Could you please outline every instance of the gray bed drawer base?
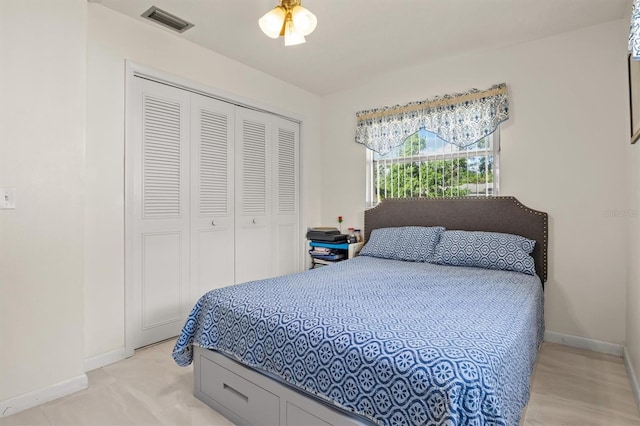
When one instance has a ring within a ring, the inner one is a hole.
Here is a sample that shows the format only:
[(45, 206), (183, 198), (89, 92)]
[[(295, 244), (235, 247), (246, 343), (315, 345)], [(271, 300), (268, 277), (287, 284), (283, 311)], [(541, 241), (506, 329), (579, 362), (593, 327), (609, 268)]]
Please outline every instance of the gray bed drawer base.
[(194, 395), (199, 399), (237, 425), (272, 426), (364, 426), (372, 424), (348, 414), (343, 413), (293, 389), (244, 366), (216, 352), (194, 346)]

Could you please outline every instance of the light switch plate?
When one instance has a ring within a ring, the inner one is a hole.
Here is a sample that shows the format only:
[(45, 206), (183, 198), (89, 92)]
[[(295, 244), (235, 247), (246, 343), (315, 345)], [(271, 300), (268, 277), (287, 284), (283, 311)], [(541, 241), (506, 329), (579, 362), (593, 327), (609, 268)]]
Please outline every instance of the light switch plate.
[(15, 188), (0, 188), (0, 209), (16, 209), (16, 192)]

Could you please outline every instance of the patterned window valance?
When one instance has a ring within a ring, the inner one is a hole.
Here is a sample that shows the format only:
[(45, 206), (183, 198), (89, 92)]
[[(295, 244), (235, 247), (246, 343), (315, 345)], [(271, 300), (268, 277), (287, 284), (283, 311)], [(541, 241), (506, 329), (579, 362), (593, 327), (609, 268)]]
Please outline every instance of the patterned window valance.
[(633, 60), (640, 60), (640, 0), (634, 0), (632, 8), (631, 23), (629, 39), (629, 51)]
[(462, 93), (442, 96), (401, 106), (401, 105), (357, 112), (356, 142), (364, 145), (370, 149), (384, 155), (404, 142), (407, 137), (422, 129), (432, 132), (447, 142), (463, 147), (474, 143), (495, 131), (498, 125), (509, 118), (508, 97), (506, 84), (502, 83), (483, 91), (475, 89)]

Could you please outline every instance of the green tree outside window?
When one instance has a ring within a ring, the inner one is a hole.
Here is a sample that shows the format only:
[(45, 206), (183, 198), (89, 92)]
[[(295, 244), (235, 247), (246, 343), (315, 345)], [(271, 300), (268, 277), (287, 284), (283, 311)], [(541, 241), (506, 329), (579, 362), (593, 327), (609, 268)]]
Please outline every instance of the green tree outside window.
[(373, 167), (374, 191), (379, 201), (385, 198), (422, 197), (453, 197), (473, 195), (485, 195), (492, 190), (494, 154), (490, 138), (485, 138), (473, 145), (461, 148), (444, 141), (428, 131), (421, 131), (407, 138), (405, 143), (384, 156), (375, 155)]

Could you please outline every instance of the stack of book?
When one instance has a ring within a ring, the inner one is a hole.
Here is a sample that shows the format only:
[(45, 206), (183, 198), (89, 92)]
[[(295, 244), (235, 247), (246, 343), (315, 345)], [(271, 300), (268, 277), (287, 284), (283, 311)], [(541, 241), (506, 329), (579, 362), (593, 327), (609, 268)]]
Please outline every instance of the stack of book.
[(345, 257), (344, 253), (337, 250), (323, 247), (313, 247), (309, 252), (312, 258), (317, 259), (333, 261), (340, 260)]

